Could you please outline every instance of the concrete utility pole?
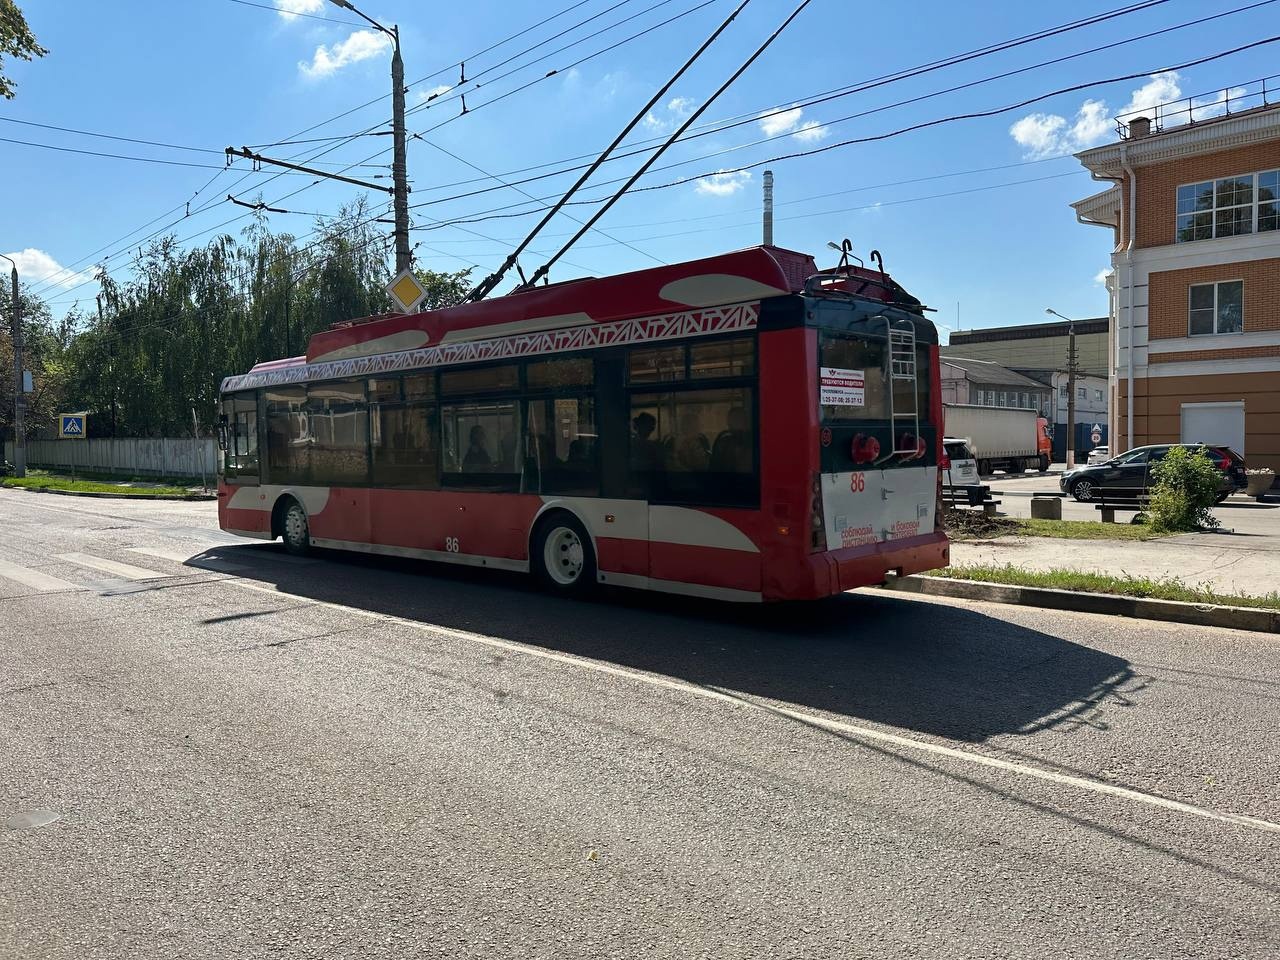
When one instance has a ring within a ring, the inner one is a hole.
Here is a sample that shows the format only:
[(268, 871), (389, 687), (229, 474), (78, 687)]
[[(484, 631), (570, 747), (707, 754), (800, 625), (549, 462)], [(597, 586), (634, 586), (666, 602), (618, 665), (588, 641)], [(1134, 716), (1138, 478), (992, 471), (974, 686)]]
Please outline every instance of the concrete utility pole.
[(0, 255), (2, 259), (8, 260), (12, 266), (11, 275), (12, 288), (11, 293), (11, 333), (14, 358), (14, 461), (16, 476), (25, 477), (26, 465), (23, 382), (23, 335), (21, 317), (21, 306), (19, 296), (19, 280), (16, 262), (4, 255)]
[(1065, 461), (1068, 468), (1075, 466), (1074, 447), (1076, 388), (1076, 380), (1078, 368), (1075, 340), (1074, 320), (1063, 316), (1051, 308), (1046, 308), (1046, 313), (1056, 316), (1068, 322), (1068, 357), (1067, 361), (1068, 391), (1067, 427)]
[(396, 270), (398, 274), (411, 267), (411, 249), (409, 243), (409, 216), (408, 201), (404, 71), (397, 25), (388, 29), (362, 12), (347, 0), (330, 0), (336, 5), (355, 13), (379, 31), (391, 38), (394, 46), (391, 69), (393, 92), (393, 164)]
[(765, 170), (763, 176), (763, 245), (768, 246), (773, 246), (773, 174), (771, 170)]

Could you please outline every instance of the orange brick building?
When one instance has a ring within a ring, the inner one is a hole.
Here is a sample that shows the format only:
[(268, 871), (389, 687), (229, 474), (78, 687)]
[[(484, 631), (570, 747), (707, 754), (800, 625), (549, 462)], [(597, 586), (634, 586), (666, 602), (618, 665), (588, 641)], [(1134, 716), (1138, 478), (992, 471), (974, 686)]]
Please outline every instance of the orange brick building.
[(1280, 106), (1255, 96), (1248, 108), (1206, 118), (1196, 114), (1212, 112), (1190, 100), (1158, 108), (1119, 124), (1120, 140), (1076, 154), (1095, 178), (1115, 185), (1072, 205), (1080, 222), (1112, 228), (1115, 241), (1108, 287), (1111, 294), (1111, 380), (1110, 429), (1113, 449), (1182, 440), (1229, 444), (1247, 457), (1250, 466), (1268, 466), (1280, 472)]

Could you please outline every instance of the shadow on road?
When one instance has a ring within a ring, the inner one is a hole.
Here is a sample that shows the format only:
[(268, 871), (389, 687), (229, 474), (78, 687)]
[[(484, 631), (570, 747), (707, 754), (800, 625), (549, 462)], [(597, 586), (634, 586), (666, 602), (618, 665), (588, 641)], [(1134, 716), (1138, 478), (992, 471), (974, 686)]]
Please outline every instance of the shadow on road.
[(428, 624), (461, 629), (746, 694), (963, 741), (1074, 724), (1103, 725), (1103, 711), (1124, 706), (1137, 678), (1126, 660), (971, 610), (867, 592), (844, 595), (823, 603), (774, 606), (734, 605), (618, 589), (593, 602), (568, 601), (539, 593), (525, 577), (415, 561), (326, 552), (315, 564), (280, 563), (280, 546), (249, 544), (212, 548), (188, 562), (195, 566), (214, 558), (244, 566), (237, 576), (275, 586), (297, 597), (346, 605)]

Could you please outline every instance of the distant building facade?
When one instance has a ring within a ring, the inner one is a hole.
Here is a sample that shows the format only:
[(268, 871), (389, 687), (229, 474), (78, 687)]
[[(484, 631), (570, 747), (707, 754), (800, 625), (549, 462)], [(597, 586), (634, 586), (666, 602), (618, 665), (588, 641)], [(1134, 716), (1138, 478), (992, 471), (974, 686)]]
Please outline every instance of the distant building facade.
[(1108, 227), (1114, 238), (1109, 281), (1114, 334), (1110, 344), (1112, 431), (1117, 449), (1144, 444), (1182, 441), (1230, 444), (1246, 456), (1251, 465), (1280, 469), (1280, 104), (1266, 102), (1267, 94), (1249, 85), (1232, 94), (1226, 115), (1204, 116), (1225, 107), (1197, 107), (1195, 98), (1153, 108), (1119, 123), (1120, 140), (1076, 155), (1094, 177), (1116, 185), (1072, 205), (1080, 222)]
[(994, 362), (951, 356), (944, 352), (940, 359), (940, 374), (943, 402), (1000, 407), (1032, 408), (1044, 416), (1049, 408), (1051, 391), (1049, 386), (1022, 375)]
[[(1070, 322), (1020, 324), (952, 332), (944, 352), (953, 356), (993, 361), (1014, 370), (1066, 371), (1067, 367)], [(1108, 355), (1109, 317), (1083, 319), (1075, 322), (1076, 346), (1080, 374), (1108, 378), (1110, 371)]]
[[(1023, 324), (953, 332), (948, 345), (941, 349), (945, 357), (966, 358), (994, 363), (1048, 388), (1047, 399), (1039, 408), (1052, 426), (1054, 461), (1065, 461), (1068, 413), (1068, 366), (1070, 321)], [(1109, 441), (1109, 361), (1110, 319), (1103, 317), (1075, 321), (1077, 364), (1074, 449), (1080, 454)], [(1096, 432), (1100, 439), (1092, 440)]]

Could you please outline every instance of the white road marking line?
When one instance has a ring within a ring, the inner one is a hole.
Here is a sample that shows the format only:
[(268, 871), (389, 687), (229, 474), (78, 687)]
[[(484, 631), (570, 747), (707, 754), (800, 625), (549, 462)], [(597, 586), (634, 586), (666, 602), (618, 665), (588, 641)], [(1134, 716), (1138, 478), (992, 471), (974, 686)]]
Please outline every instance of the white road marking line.
[(12, 563), (0, 560), (0, 576), (43, 592), (71, 590), (80, 590), (84, 588), (53, 576)]
[(145, 568), (82, 553), (56, 554), (56, 558), (73, 564), (101, 571), (123, 579), (135, 581), (166, 578), (170, 575)]
[[(336, 603), (294, 597), (306, 604), (409, 628), (424, 633), (453, 638), (569, 665), (730, 704), (767, 714), (783, 716), (843, 734), (879, 742), (1135, 802), (1209, 820), (1280, 834), (1280, 824), (1258, 818), (1210, 809), (1102, 781), (1064, 774), (975, 752), (903, 736), (876, 729), (827, 718), (820, 715), (766, 703), (744, 695), (725, 693), (717, 689), (659, 676), (457, 629), (432, 625)], [(262, 586), (233, 577), (219, 582), (270, 595), (295, 596), (286, 591)]]
[(130, 552), (141, 554), (171, 561), (182, 565), (221, 572), (233, 572), (246, 570), (245, 566), (233, 563), (220, 558), (201, 557), (199, 552), (193, 554), (189, 551), (161, 548), (140, 547), (129, 548)]

